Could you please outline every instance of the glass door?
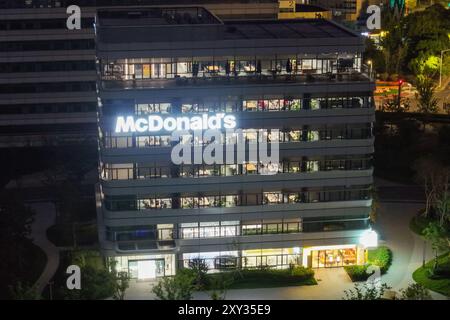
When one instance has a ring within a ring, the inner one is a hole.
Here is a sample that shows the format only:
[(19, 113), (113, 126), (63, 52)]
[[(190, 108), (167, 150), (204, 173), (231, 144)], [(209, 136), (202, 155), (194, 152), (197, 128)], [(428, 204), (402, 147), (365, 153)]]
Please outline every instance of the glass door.
[(155, 260), (156, 271), (155, 275), (157, 276), (155, 277), (161, 277), (165, 276), (165, 260), (163, 259), (159, 259)]

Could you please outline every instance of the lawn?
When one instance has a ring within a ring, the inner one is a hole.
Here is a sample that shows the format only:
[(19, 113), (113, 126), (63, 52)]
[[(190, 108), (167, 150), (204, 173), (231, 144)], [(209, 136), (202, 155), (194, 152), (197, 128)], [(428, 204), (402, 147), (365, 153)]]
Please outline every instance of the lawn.
[[(314, 273), (312, 269), (297, 267), (302, 272), (294, 273), (291, 269), (273, 270), (243, 270), (239, 272), (235, 272), (232, 276), (233, 280), (227, 289), (240, 289), (265, 288), (312, 285), (318, 284), (314, 277)], [(220, 274), (209, 274), (208, 276), (210, 281), (213, 281), (215, 277), (219, 277), (222, 275)]]
[[(450, 277), (443, 277), (435, 279), (429, 279), (430, 272), (433, 268), (434, 260), (431, 260), (425, 264), (425, 267), (421, 267), (416, 270), (413, 274), (413, 279), (418, 283), (422, 285), (428, 289), (442, 294), (450, 298)], [(446, 266), (449, 271), (450, 267), (450, 255), (448, 252), (447, 254), (441, 255), (438, 259), (438, 266), (442, 267)]]

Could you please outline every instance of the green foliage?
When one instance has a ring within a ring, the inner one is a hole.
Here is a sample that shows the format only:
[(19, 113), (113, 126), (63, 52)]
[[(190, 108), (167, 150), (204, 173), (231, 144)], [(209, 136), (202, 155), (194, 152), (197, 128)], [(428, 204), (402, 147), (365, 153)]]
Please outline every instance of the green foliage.
[(413, 72), (414, 74), (418, 75), (422, 75), (433, 76), (439, 69), (440, 64), (439, 57), (432, 55), (425, 55), (424, 53), (420, 53), (418, 57), (410, 61), (410, 68)]
[(406, 289), (401, 289), (400, 291), (401, 295), (400, 299), (403, 300), (430, 300), (432, 299), (430, 294), (428, 290), (423, 286), (419, 284), (415, 283), (414, 284), (410, 284)]
[(34, 211), (25, 205), (21, 195), (16, 192), (10, 192), (3, 190), (0, 194), (0, 250), (1, 254), (0, 265), (0, 299), (7, 299), (11, 298), (11, 291), (7, 288), (17, 286), (19, 282), (24, 286), (32, 285), (37, 280), (45, 265), (46, 255), (41, 249), (34, 245), (30, 239), (31, 231), (31, 226), (34, 219)]
[[(382, 26), (386, 34), (381, 43), (383, 51), (385, 70), (389, 74), (409, 71), (418, 74), (419, 68), (429, 68), (431, 72), (436, 72), (437, 57), (440, 55), (440, 51), (450, 47), (450, 42), (448, 36), (450, 32), (450, 11), (445, 9), (441, 4), (435, 4), (420, 11), (416, 11), (399, 19), (386, 7), (382, 13)], [(447, 65), (449, 61), (445, 60), (443, 67), (444, 72), (448, 69)], [(414, 60), (419, 58), (419, 62)]]
[(415, 233), (419, 235), (422, 235), (424, 230), (433, 219), (424, 216), (423, 213), (423, 209), (422, 212), (411, 219), (409, 227)]
[[(61, 261), (60, 266), (54, 278), (54, 299), (81, 300), (93, 300), (104, 299), (114, 297), (117, 292), (119, 283), (116, 272), (106, 267), (99, 252), (94, 250), (77, 250), (71, 251), (61, 252)], [(68, 265), (79, 265), (81, 274), (81, 290), (69, 290), (66, 286), (67, 275), (65, 272)]]
[(394, 98), (388, 99), (383, 103), (382, 108), (383, 111), (391, 112), (395, 112), (399, 113), (408, 111), (410, 107), (410, 101), (408, 98), (400, 97), (400, 104), (398, 103), (398, 99), (399, 98), (395, 97)]
[[(438, 56), (441, 50), (448, 48), (450, 44), (448, 33), (450, 33), (450, 12), (438, 4), (435, 4), (426, 8), (425, 10), (415, 12), (403, 18), (406, 28), (405, 40), (409, 45), (408, 47), (407, 60), (410, 61), (417, 57), (421, 57), (421, 60), (427, 61), (430, 56)], [(430, 66), (432, 67), (433, 63), (429, 62)]]
[(384, 246), (381, 246), (375, 249), (369, 250), (368, 251), (368, 260), (369, 264), (370, 264), (380, 267), (381, 274), (385, 274), (389, 268), (392, 262), (392, 251), (388, 248)]
[(349, 276), (353, 282), (365, 281), (369, 278), (372, 273), (366, 272), (371, 265), (379, 267), (381, 274), (385, 274), (389, 268), (392, 262), (392, 251), (388, 248), (384, 246), (381, 246), (375, 249), (368, 250), (368, 263), (364, 265), (343, 266)]
[[(426, 263), (424, 267), (421, 267), (414, 271), (413, 276), (414, 281), (415, 281), (423, 286), (428, 289), (442, 294), (450, 297), (450, 276), (443, 276), (441, 277), (436, 275), (434, 267), (435, 262), (433, 258), (433, 260)], [(438, 257), (438, 263), (439, 265), (438, 270), (442, 266), (446, 267), (450, 269), (450, 255), (447, 253)]]
[(105, 264), (104, 266), (103, 260), (99, 252), (94, 250), (73, 250), (68, 253), (71, 264), (79, 265), (81, 269), (82, 268), (88, 266), (100, 270), (104, 270), (105, 268)]
[(36, 287), (27, 285), (19, 281), (19, 282), (14, 285), (15, 286), (10, 286), (10, 295), (11, 299), (16, 300), (39, 300), (42, 298), (38, 292), (37, 293)]
[(82, 287), (80, 291), (79, 289), (81, 299), (89, 300), (93, 300), (104, 299), (113, 296), (115, 291), (116, 281), (115, 277), (113, 273), (105, 269), (101, 270), (89, 265), (87, 265), (81, 268), (81, 281)]
[(242, 270), (238, 273), (234, 273), (234, 280), (230, 287), (234, 289), (245, 288), (257, 288), (272, 287), (287, 286), (310, 285), (318, 284), (314, 278), (314, 272), (311, 268), (295, 267), (288, 269), (246, 269)]
[(232, 272), (224, 272), (217, 274), (214, 276), (209, 278), (209, 287), (212, 291), (210, 295), (211, 299), (214, 300), (225, 300), (226, 290), (230, 288), (234, 281), (234, 276)]
[(207, 284), (207, 279), (206, 275), (209, 269), (205, 259), (195, 258), (195, 259), (191, 259), (188, 264), (189, 269), (193, 270), (195, 273), (194, 285), (199, 289), (200, 289), (204, 288)]
[(118, 272), (116, 275), (116, 281), (115, 292), (113, 298), (116, 300), (124, 300), (126, 289), (128, 289), (129, 285), (130, 278), (127, 272)]
[(382, 299), (385, 291), (391, 288), (385, 283), (377, 285), (375, 282), (370, 282), (372, 283), (355, 284), (354, 289), (346, 290), (344, 292), (345, 295), (343, 299), (346, 300), (378, 300)]
[(435, 253), (435, 263), (433, 269), (437, 269), (439, 260), (438, 257), (439, 252), (444, 251), (449, 251), (449, 242), (446, 230), (437, 222), (434, 221), (429, 223), (429, 224), (423, 231), (423, 235), (427, 241), (431, 242), (431, 246)]
[(436, 113), (438, 109), (438, 101), (435, 95), (435, 90), (436, 88), (433, 79), (427, 75), (419, 74), (416, 78), (416, 87), (417, 91), (416, 98), (418, 101), (418, 105), (420, 113), (429, 114)]
[(57, 293), (57, 297), (67, 300), (98, 300), (113, 297), (116, 291), (116, 278), (114, 272), (111, 272), (105, 269), (98, 269), (89, 265), (80, 268), (81, 276), (81, 290), (70, 290), (65, 287), (65, 282), (61, 289), (61, 286)]
[(175, 276), (171, 277), (164, 277), (152, 288), (152, 292), (156, 295), (158, 299), (163, 300), (192, 300), (192, 294), (195, 288), (194, 282), (196, 278), (196, 272), (190, 269), (179, 269)]
[(438, 196), (435, 202), (435, 209), (439, 216), (439, 222), (442, 227), (447, 224), (450, 220), (450, 194), (446, 191), (443, 192), (443, 193)]
[(347, 273), (353, 282), (366, 281), (370, 275), (367, 272), (368, 265), (366, 264), (364, 265), (360, 265), (344, 266), (344, 268)]
[(314, 270), (310, 269), (312, 268), (308, 268), (301, 266), (294, 266), (291, 270), (291, 275), (294, 277), (298, 278), (298, 280), (302, 280), (302, 281), (314, 278)]

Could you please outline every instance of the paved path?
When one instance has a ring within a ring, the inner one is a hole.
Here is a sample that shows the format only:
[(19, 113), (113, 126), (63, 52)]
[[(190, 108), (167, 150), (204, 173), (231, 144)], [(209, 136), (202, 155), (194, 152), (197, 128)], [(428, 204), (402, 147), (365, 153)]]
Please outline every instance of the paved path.
[[(415, 282), (412, 278), (412, 273), (422, 265), (423, 260), (428, 261), (434, 257), (433, 252), (429, 244), (425, 242), (421, 237), (413, 233), (409, 228), (409, 222), (411, 219), (423, 205), (414, 203), (394, 203), (382, 202), (378, 214), (379, 231), (381, 244), (386, 244), (393, 252), (393, 262), (387, 274), (382, 276), (382, 281), (388, 284), (396, 291), (406, 287)], [(433, 299), (447, 299), (446, 297), (438, 293), (431, 292)]]
[[(322, 269), (316, 270), (316, 278), (318, 281), (318, 285), (310, 286), (299, 286), (275, 288), (242, 289), (230, 290), (226, 291), (226, 299), (240, 300), (244, 299), (255, 300), (296, 300), (303, 299), (307, 300), (328, 299), (341, 299), (344, 294), (344, 290), (352, 288), (353, 284), (346, 273), (343, 268), (335, 268), (333, 269)], [(129, 288), (126, 293), (125, 299), (134, 300), (141, 300), (156, 299), (155, 295), (150, 291), (155, 283), (154, 281), (140, 281), (132, 280)], [(209, 300), (211, 295), (207, 292), (195, 292), (193, 298), (196, 300)]]
[(53, 203), (43, 202), (30, 204), (30, 207), (34, 209), (36, 213), (35, 220), (32, 226), (32, 233), (33, 243), (40, 247), (45, 253), (47, 257), (47, 263), (41, 275), (35, 284), (39, 293), (42, 293), (45, 287), (51, 279), (59, 266), (59, 251), (57, 247), (47, 239), (46, 230), (55, 223), (55, 219), (56, 211)]
[[(353, 288), (353, 284), (343, 268), (333, 268), (331, 269), (317, 269), (315, 277), (318, 281), (318, 285), (308, 286), (297, 286), (289, 287), (267, 288), (230, 290), (226, 291), (226, 299), (229, 300), (310, 300), (340, 300), (344, 295), (344, 290)], [(209, 295), (204, 292), (194, 294), (194, 299), (203, 300), (210, 299)]]

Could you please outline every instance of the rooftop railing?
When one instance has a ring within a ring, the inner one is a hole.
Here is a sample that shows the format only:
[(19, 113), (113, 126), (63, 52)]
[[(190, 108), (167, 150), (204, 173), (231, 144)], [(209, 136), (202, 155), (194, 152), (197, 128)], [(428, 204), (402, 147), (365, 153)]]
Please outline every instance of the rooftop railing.
[(218, 75), (213, 74), (194, 77), (182, 76), (174, 76), (173, 78), (153, 79), (102, 79), (101, 85), (104, 90), (109, 90), (158, 89), (195, 86), (206, 86), (249, 85), (280, 84), (302, 84), (325, 83), (365, 82), (369, 82), (373, 81), (373, 76), (367, 66), (363, 66), (361, 70), (353, 69), (343, 72), (312, 73), (308, 72), (304, 72), (299, 74), (278, 73), (253, 73), (234, 75)]

